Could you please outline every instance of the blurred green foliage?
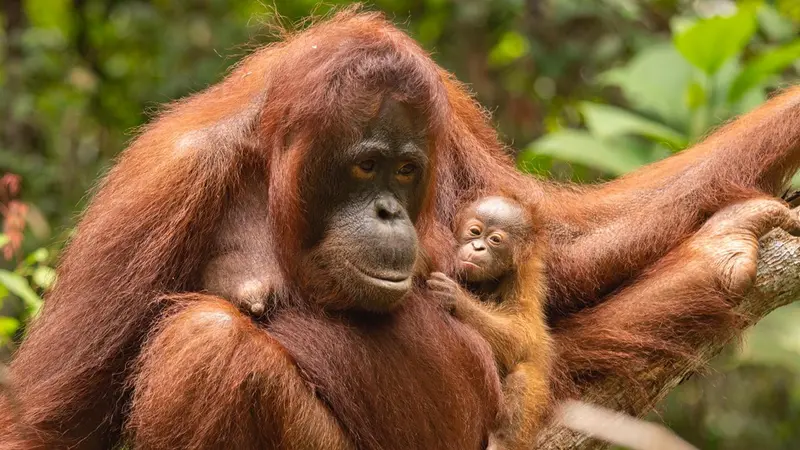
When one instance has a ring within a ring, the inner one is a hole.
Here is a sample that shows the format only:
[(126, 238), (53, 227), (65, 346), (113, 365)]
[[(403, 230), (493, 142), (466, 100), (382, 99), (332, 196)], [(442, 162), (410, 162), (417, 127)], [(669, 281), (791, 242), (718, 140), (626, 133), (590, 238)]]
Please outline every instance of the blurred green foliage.
[[(795, 81), (800, 67), (800, 3), (795, 0), (756, 1), (690, 0), (377, 0), (368, 7), (384, 11), (433, 53), (435, 59), (472, 87), (480, 101), (490, 109), (505, 138), (517, 149), (520, 169), (558, 179), (588, 182), (615, 177), (679, 151), (728, 119), (761, 103), (771, 90)], [(51, 266), (85, 203), (86, 193), (137, 130), (162, 103), (190, 94), (218, 81), (228, 67), (253, 47), (272, 40), (269, 23), (293, 24), (312, 13), (320, 14), (349, 1), (334, 1), (317, 7), (317, 0), (275, 0), (279, 20), (273, 8), (252, 0), (6, 0), (0, 4), (0, 172), (21, 175), (20, 189), (0, 193), (3, 230), (0, 239), (5, 258), (0, 267), (0, 340), (9, 346), (20, 339), (26, 320), (35, 315), (54, 276)], [(800, 306), (778, 310), (749, 333), (741, 348), (733, 348), (715, 361), (709, 377), (689, 379), (668, 399), (658, 417), (703, 449), (800, 449)], [(12, 220), (10, 203), (25, 205)]]

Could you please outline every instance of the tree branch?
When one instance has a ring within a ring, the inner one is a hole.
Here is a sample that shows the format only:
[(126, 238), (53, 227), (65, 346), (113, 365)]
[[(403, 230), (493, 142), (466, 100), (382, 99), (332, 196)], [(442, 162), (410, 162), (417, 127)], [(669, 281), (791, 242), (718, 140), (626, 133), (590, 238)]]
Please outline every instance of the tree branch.
[[(775, 229), (760, 240), (759, 257), (756, 284), (735, 309), (750, 319), (748, 327), (754, 324), (773, 310), (791, 303), (800, 298), (800, 238), (792, 236), (782, 230)], [(708, 361), (719, 353), (724, 346), (710, 344), (696, 349), (694, 357), (686, 359), (679, 364), (649, 368), (647, 375), (641, 386), (647, 392), (647, 396), (630, 396), (630, 382), (622, 379), (606, 379), (588, 387), (582, 400), (615, 410), (632, 412), (640, 416), (647, 414), (673, 389), (685, 379), (702, 370)], [(602, 449), (608, 447), (603, 443), (582, 436), (554, 423), (543, 432), (536, 448), (549, 450), (562, 449)]]

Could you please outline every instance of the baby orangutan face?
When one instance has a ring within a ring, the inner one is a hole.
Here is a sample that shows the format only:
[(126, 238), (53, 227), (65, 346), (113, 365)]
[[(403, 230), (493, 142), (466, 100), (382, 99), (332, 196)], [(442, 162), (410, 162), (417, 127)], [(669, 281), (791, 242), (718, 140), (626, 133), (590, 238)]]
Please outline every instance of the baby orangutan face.
[(503, 197), (492, 196), (483, 198), (468, 206), (461, 215), (456, 233), (459, 245), (458, 254), (458, 269), (460, 278), (467, 282), (481, 282), (499, 279), (513, 269), (517, 249), (523, 242), (524, 236), (529, 232), (530, 222), (525, 210), (514, 201)]

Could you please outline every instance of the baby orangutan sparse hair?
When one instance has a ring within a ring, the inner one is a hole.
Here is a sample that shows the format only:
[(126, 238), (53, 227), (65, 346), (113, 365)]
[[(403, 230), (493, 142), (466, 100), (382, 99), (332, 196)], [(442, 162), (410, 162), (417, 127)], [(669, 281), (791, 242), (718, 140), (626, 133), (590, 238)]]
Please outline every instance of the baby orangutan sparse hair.
[(544, 304), (546, 297), (544, 262), (547, 247), (542, 229), (536, 219), (536, 212), (507, 197), (490, 196), (480, 198), (462, 210), (456, 221), (455, 236), (459, 246), (457, 253), (457, 282), (440, 272), (433, 272), (427, 284), (456, 318), (476, 329), (491, 345), (502, 381), (505, 403), (498, 427), (490, 438), (489, 449), (528, 449), (534, 446), (536, 434), (546, 418), (552, 403), (549, 384), (549, 374), (552, 356), (552, 346), (544, 315)]

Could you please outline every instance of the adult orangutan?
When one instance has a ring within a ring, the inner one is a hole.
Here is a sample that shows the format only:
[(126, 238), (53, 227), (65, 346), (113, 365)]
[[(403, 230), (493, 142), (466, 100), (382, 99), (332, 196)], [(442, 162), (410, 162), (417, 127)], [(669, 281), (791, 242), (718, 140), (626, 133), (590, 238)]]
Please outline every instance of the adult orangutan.
[[(488, 347), (477, 334), (437, 306), (423, 284), (430, 266), (453, 274), (451, 223), (455, 213), (479, 191), (507, 191), (524, 201), (538, 201), (554, 243), (549, 271), (552, 328), (565, 371), (555, 376), (560, 395), (580, 391), (580, 380), (679, 354), (699, 341), (729, 338), (733, 296), (751, 280), (752, 244), (766, 225), (791, 224), (786, 208), (771, 200), (739, 201), (775, 193), (798, 165), (799, 91), (792, 91), (740, 119), (691, 150), (613, 182), (588, 188), (551, 185), (517, 174), (482, 109), (408, 37), (379, 16), (348, 11), (249, 56), (222, 82), (171, 107), (126, 150), (97, 191), (61, 261), (58, 281), (12, 363), (10, 377), (19, 407), (0, 404), (0, 448), (112, 448), (124, 442), (133, 448), (481, 448), (495, 422), (500, 389)], [(237, 245), (219, 234), (241, 229), (260, 237), (261, 264), (267, 264), (252, 283), (265, 295), (275, 291), (264, 322), (254, 321), (204, 286), (207, 263)], [(719, 250), (744, 248), (739, 260)], [(709, 251), (709, 239), (722, 247)]]

